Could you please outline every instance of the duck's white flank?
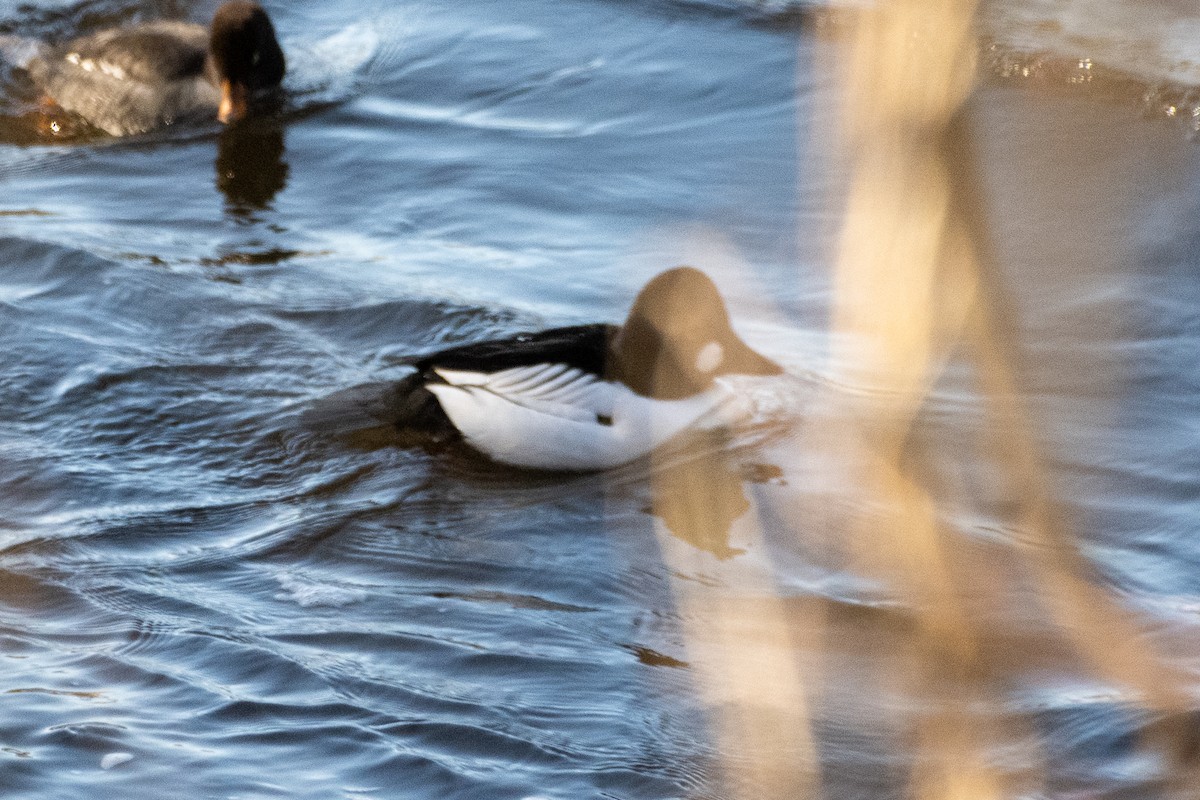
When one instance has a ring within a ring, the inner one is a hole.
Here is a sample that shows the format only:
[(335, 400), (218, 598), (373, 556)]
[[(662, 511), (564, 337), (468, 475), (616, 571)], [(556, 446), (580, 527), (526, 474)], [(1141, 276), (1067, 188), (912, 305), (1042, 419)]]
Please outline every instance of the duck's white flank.
[(687, 399), (664, 401), (639, 396), (625, 386), (561, 364), (544, 364), (510, 369), (490, 374), (442, 369), (435, 370), (448, 383), (427, 385), (467, 442), (499, 462), (522, 467), (552, 470), (599, 470), (619, 466), (645, 454), (712, 415), (728, 397), (721, 385)]

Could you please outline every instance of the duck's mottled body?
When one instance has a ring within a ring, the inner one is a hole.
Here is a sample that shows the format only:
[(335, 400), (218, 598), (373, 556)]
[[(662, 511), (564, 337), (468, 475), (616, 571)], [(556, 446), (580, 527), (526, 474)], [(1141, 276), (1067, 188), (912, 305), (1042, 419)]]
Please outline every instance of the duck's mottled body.
[(226, 122), (243, 117), (253, 99), (279, 87), (286, 64), (269, 19), (257, 3), (235, 0), (219, 8), (210, 28), (193, 23), (166, 21), (147, 23), (128, 28), (101, 31), (55, 47), (46, 48), (25, 66), (48, 100), (88, 121), (93, 126), (117, 136), (141, 133), (185, 119), (217, 117)]

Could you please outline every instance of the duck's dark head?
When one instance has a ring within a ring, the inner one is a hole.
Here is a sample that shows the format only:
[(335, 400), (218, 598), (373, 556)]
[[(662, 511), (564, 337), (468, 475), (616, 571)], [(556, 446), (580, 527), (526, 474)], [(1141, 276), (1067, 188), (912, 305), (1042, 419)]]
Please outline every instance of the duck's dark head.
[(707, 388), (715, 377), (725, 374), (772, 375), (783, 372), (779, 365), (750, 348), (732, 329), (725, 305), (715, 285), (702, 271), (689, 267), (678, 267), (659, 274), (644, 287), (636, 298), (626, 321), (612, 343), (610, 372), (640, 395), (662, 399), (678, 399), (690, 396)]
[(221, 93), (218, 115), (219, 120), (224, 123), (236, 121), (245, 116), (254, 97), (279, 87), (285, 72), (285, 60), (269, 17), (259, 4), (250, 0), (232, 0), (223, 4), (216, 12), (210, 28), (209, 61), (214, 80)]

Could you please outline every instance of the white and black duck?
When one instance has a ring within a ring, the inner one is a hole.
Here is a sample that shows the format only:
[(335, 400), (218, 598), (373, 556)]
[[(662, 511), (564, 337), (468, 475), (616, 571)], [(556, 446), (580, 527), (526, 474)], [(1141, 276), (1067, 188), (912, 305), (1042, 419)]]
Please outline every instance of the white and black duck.
[(687, 266), (660, 273), (640, 291), (623, 326), (594, 324), (564, 327), (497, 340), (458, 346), (413, 359), (414, 373), (395, 383), (350, 390), (313, 407), (307, 418), (311, 427), (336, 427), (349, 402), (362, 418), (408, 431), (422, 431), (440, 439), (457, 436), (497, 462), (520, 467), (549, 470), (599, 470), (618, 466), (644, 455), (687, 430), (720, 422), (720, 411), (734, 391), (720, 380), (728, 375), (779, 375), (781, 366), (750, 348), (732, 329), (725, 305), (714, 283), (703, 273)]
[(183, 119), (215, 116), (222, 122), (233, 122), (245, 116), (260, 101), (277, 93), (286, 69), (285, 58), (268, 15), (259, 4), (248, 0), (232, 0), (219, 7), (209, 28), (191, 22), (161, 21), (97, 32), (57, 46), (42, 46), (24, 65), (47, 101), (79, 116), (95, 127), (115, 136), (142, 133)]

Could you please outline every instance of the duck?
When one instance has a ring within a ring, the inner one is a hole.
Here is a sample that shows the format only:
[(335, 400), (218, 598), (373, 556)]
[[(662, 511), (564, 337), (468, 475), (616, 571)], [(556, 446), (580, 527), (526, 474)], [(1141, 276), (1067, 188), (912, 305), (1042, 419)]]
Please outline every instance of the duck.
[(267, 12), (253, 0), (229, 0), (218, 8), (209, 27), (180, 21), (158, 21), (96, 32), (61, 45), (41, 48), (24, 66), (49, 103), (80, 116), (92, 126), (116, 137), (144, 133), (183, 119), (214, 115), (221, 123), (232, 123), (246, 116), (255, 102), (277, 91), (286, 71), (286, 61)]
[(720, 425), (721, 412), (734, 390), (720, 379), (728, 375), (773, 376), (784, 372), (780, 365), (751, 348), (734, 332), (723, 300), (713, 281), (699, 269), (675, 267), (655, 276), (639, 291), (623, 324), (594, 323), (564, 327), (456, 346), (408, 360), (413, 372), (395, 383), (356, 396), (360, 411), (370, 418), (406, 432), (420, 431), (442, 441), (455, 437), (499, 464), (534, 470), (584, 472), (614, 468), (640, 458), (689, 429)]

